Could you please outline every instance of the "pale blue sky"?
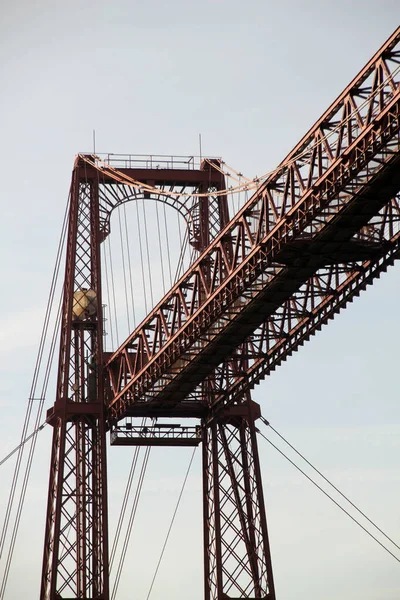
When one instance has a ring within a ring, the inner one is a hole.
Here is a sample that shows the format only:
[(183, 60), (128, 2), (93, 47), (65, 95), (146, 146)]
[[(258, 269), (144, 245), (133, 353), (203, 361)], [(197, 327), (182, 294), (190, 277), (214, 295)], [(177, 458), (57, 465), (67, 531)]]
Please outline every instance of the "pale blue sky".
[[(202, 135), (204, 154), (220, 156), (251, 178), (274, 168), (399, 24), (400, 8), (397, 0), (280, 1), (148, 1), (80, 2), (0, 1), (0, 126), (1, 130), (0, 169), (2, 177), (0, 237), (3, 292), (0, 299), (0, 405), (4, 414), (0, 422), (0, 457), (18, 444), (75, 154), (92, 148), (92, 129), (96, 130), (98, 152), (197, 154), (199, 131)], [(396, 539), (400, 540), (400, 412), (398, 396), (398, 363), (400, 268), (396, 266), (256, 389), (254, 396), (261, 403), (264, 415)], [(277, 600), (397, 600), (400, 596), (400, 569), (396, 563), (260, 440)], [(119, 600), (145, 598), (191, 452), (153, 452), (126, 571), (121, 582)], [(151, 599), (178, 598), (202, 600), (202, 576), (200, 463), (198, 455)], [(38, 596), (50, 447), (50, 428), (41, 434), (6, 600)], [(113, 517), (117, 512), (131, 453), (126, 448), (110, 448), (110, 504)], [(2, 513), (12, 470), (2, 466), (0, 500)], [(47, 406), (53, 404), (53, 388), (49, 390)]]

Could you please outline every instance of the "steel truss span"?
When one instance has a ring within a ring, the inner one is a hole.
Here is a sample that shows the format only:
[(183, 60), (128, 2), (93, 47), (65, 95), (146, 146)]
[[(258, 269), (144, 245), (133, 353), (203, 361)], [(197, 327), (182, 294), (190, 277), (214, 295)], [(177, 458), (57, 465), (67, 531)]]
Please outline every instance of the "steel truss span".
[[(72, 179), (56, 405), (47, 414), (54, 428), (40, 600), (78, 599), (109, 600), (106, 446), (106, 430), (111, 429), (115, 443), (166, 445), (203, 445), (204, 600), (276, 600), (255, 431), (259, 408), (251, 399), (250, 390), (387, 269), (400, 255), (400, 27), (247, 202), (230, 221), (224, 176), (218, 158), (196, 165), (191, 161), (164, 165), (159, 169), (126, 161), (122, 166), (100, 163), (95, 156), (79, 155), (76, 160)], [(110, 212), (125, 202), (145, 198), (168, 203), (185, 217), (192, 246), (199, 254), (193, 265), (116, 351), (103, 353), (100, 247), (110, 231)], [(120, 420), (137, 416), (200, 418), (199, 428), (150, 432), (121, 426)]]
[(224, 360), (234, 359), (235, 349), (318, 273), (329, 265), (334, 271), (339, 264), (351, 265), (383, 254), (393, 240), (388, 229), (379, 234), (374, 219), (391, 219), (397, 210), (394, 198), (400, 186), (399, 153), (400, 72), (399, 65), (399, 36), (398, 31), (377, 54), (249, 201), (207, 248), (192, 267), (107, 362), (111, 391), (110, 415), (117, 421), (122, 415), (140, 413), (145, 403), (148, 410), (191, 402), (201, 415), (198, 385)]

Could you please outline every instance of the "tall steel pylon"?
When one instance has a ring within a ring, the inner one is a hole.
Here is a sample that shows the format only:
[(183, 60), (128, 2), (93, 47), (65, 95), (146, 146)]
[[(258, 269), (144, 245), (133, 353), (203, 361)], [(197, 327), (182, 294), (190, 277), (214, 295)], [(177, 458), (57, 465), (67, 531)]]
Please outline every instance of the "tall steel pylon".
[(41, 599), (56, 600), (63, 598), (89, 598), (104, 600), (109, 599), (106, 440), (103, 365), (103, 325), (101, 296), (99, 202), (97, 181), (87, 179), (83, 182), (81, 178), (81, 168), (78, 160), (74, 168), (70, 193), (69, 222), (62, 316), (61, 335), (56, 399), (54, 408), (49, 411), (48, 418), (53, 427), (53, 436), (41, 590)]

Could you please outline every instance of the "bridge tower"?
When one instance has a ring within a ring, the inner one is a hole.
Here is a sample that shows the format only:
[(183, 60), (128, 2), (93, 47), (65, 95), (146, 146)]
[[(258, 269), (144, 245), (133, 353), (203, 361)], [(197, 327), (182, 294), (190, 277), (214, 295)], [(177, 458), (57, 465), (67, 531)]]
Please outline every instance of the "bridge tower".
[[(70, 193), (69, 222), (56, 402), (47, 417), (53, 428), (53, 439), (40, 600), (76, 599), (109, 600), (106, 444), (106, 431), (111, 429), (113, 443), (128, 445), (138, 443), (134, 436), (109, 415), (109, 371), (103, 367), (110, 355), (103, 352), (103, 329), (100, 246), (109, 233), (110, 212), (124, 201), (152, 198), (147, 191), (134, 192), (121, 183), (117, 196), (112, 170), (98, 164), (94, 156), (76, 158)], [(239, 599), (275, 599), (264, 502), (254, 422), (259, 415), (259, 407), (251, 400), (249, 390), (231, 406), (214, 411), (212, 407), (212, 391), (223, 382), (216, 371), (205, 377), (201, 385), (202, 393), (195, 405), (141, 406), (139, 412), (125, 411), (124, 416), (199, 418), (200, 429), (191, 443), (203, 445), (204, 595), (206, 600)], [(197, 168), (181, 168), (181, 163), (154, 169), (151, 164), (139, 167), (130, 160), (130, 165), (119, 169), (127, 178), (162, 189), (187, 189), (200, 195), (190, 214), (190, 242), (201, 253), (229, 221), (227, 196), (214, 193), (225, 189), (225, 181), (217, 160), (204, 162)], [(232, 362), (233, 372), (245, 369), (245, 360), (238, 355)], [(146, 445), (160, 445), (160, 436), (146, 436)], [(164, 443), (187, 445), (187, 441), (175, 437)], [(232, 244), (228, 238), (224, 243), (227, 254), (232, 252)], [(211, 280), (210, 264), (204, 278)], [(106, 192), (113, 187), (113, 194)]]

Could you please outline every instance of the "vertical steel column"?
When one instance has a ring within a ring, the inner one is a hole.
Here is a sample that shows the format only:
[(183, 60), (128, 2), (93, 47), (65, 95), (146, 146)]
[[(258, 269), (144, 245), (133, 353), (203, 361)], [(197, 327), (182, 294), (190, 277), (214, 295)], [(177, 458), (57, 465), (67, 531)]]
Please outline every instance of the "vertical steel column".
[[(205, 600), (250, 599), (262, 599), (275, 600), (275, 595), (265, 510), (254, 420), (259, 414), (259, 407), (252, 402), (249, 391), (241, 403), (203, 423), (203, 511), (204, 559), (204, 586)], [(199, 213), (200, 251), (207, 245), (229, 221), (227, 196), (213, 197), (210, 190), (210, 197), (201, 199)], [(205, 404), (211, 405), (212, 391), (218, 376), (215, 372), (202, 385)], [(233, 371), (246, 369), (248, 365), (239, 360), (238, 364), (233, 366)], [(225, 251), (229, 257), (232, 253), (232, 246), (228, 238), (225, 242)], [(221, 179), (221, 190), (225, 182)]]
[(205, 427), (203, 449), (204, 544), (205, 572), (205, 600), (250, 599), (262, 599), (275, 600), (275, 594), (261, 477), (254, 420), (254, 403), (246, 402), (242, 405), (232, 407)]
[(97, 181), (86, 179), (84, 167), (78, 159), (75, 164), (70, 195), (70, 207), (57, 390), (55, 405), (49, 412), (48, 417), (54, 428), (40, 598), (44, 600), (77, 599), (109, 600), (106, 453), (103, 378), (103, 330), (100, 270), (99, 202)]

